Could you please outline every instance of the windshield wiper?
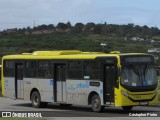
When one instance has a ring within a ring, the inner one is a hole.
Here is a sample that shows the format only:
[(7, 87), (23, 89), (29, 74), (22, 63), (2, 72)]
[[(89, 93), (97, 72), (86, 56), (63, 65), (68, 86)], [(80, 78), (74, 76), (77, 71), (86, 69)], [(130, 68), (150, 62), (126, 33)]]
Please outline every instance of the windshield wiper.
[(148, 70), (149, 66), (149, 63), (145, 65), (144, 72), (144, 76), (145, 74)]
[(134, 72), (139, 76), (140, 75), (139, 70), (139, 66), (137, 70), (136, 69), (133, 65), (130, 65), (131, 69), (133, 69)]

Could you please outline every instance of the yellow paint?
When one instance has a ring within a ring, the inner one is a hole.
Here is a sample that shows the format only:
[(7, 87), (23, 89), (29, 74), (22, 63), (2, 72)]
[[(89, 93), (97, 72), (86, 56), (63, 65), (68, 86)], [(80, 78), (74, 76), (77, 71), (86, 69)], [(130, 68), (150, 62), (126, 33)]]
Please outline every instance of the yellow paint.
[[(150, 100), (148, 105), (151, 105), (158, 104), (158, 100), (157, 91), (159, 89), (152, 90), (154, 91), (140, 92), (130, 92), (124, 88), (120, 86), (119, 89), (115, 88), (114, 91), (115, 89), (115, 96), (116, 94), (115, 99), (115, 106), (136, 106), (141, 105), (140, 103), (142, 102), (134, 102), (132, 101), (128, 98), (129, 97), (135, 100), (139, 100), (150, 99), (154, 97), (156, 94), (156, 96), (151, 102)], [(128, 96), (127, 98), (126, 96), (125, 96), (121, 93), (124, 92), (128, 93)]]
[(2, 60), (1, 73), (1, 79), (2, 91), (2, 95), (5, 96), (5, 88), (4, 87), (5, 85), (3, 73), (3, 58)]
[[(3, 57), (3, 59), (95, 59), (97, 57), (117, 57), (118, 59), (118, 64), (120, 67), (120, 60), (119, 53), (112, 53), (114, 54), (110, 53), (108, 54), (101, 52), (82, 52), (78, 50), (66, 50), (64, 51), (36, 51), (32, 53), (24, 53), (17, 55), (8, 55)], [(135, 55), (140, 55), (143, 53), (129, 53), (125, 54), (122, 55), (132, 55), (137, 54)]]

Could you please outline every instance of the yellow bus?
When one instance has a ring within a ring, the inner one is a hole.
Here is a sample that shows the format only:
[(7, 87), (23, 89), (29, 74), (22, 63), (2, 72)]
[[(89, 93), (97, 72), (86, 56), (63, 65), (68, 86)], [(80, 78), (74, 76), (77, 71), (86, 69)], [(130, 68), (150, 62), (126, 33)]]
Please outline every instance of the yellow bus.
[(56, 103), (62, 105), (91, 105), (93, 111), (98, 112), (102, 111), (104, 107), (109, 106), (121, 107), (125, 110), (131, 110), (135, 106), (141, 106), (154, 105), (158, 103), (158, 98), (157, 94), (158, 88), (158, 84), (156, 74), (156, 70), (154, 58), (152, 55), (140, 53), (126, 53), (112, 52), (107, 54), (99, 52), (84, 52), (77, 50), (66, 50), (62, 51), (36, 51), (32, 53), (24, 53), (17, 55), (10, 55), (2, 57), (2, 95), (14, 99), (31, 100), (32, 106), (37, 108), (47, 106), (47, 103)]

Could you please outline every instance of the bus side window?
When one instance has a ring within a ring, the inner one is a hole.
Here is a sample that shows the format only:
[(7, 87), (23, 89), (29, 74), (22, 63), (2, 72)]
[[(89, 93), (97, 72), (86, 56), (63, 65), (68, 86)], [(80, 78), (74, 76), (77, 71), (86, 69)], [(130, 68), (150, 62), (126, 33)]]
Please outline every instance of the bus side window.
[(83, 75), (84, 77), (82, 78), (87, 79), (91, 79), (92, 73), (92, 63), (88, 61), (84, 61), (83, 64)]
[(36, 78), (37, 76), (37, 61), (26, 61), (25, 68), (25, 77), (30, 78)]
[(14, 77), (14, 61), (4, 61), (4, 77)]
[(84, 61), (83, 64), (83, 73), (84, 79), (101, 80), (99, 79), (101, 79), (100, 76), (100, 62), (96, 61)]
[(51, 61), (43, 60), (45, 61), (38, 61), (38, 78), (52, 78), (51, 71)]
[(69, 61), (68, 64), (68, 78), (71, 79), (79, 79), (79, 80), (83, 79), (82, 74), (82, 61)]

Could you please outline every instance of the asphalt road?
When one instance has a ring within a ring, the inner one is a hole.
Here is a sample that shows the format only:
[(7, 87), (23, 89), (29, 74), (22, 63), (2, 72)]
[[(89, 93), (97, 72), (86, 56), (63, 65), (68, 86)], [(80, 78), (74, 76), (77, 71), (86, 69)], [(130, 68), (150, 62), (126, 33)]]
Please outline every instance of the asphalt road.
[[(94, 117), (94, 118), (98, 117), (101, 118), (105, 117), (105, 120), (106, 120), (106, 117), (110, 117), (110, 119), (113, 119), (113, 117), (118, 117), (115, 119), (122, 118), (128, 120), (129, 120), (128, 117), (132, 118), (134, 117), (130, 115), (134, 115), (136, 114), (137, 116), (142, 115), (149, 115), (152, 119), (153, 117), (153, 115), (158, 115), (160, 118), (160, 108), (156, 107), (135, 107), (131, 110), (133, 111), (123, 111), (119, 106), (118, 108), (112, 107), (107, 107), (104, 112), (100, 113), (96, 113), (91, 111), (91, 107), (81, 106), (76, 106), (64, 107), (57, 105), (53, 104), (49, 104), (47, 108), (33, 108), (31, 105), (30, 101), (18, 100), (13, 100), (9, 98), (0, 97), (0, 110), (1, 112), (6, 111), (14, 111), (23, 112), (27, 111), (32, 112), (37, 112), (42, 113), (42, 116), (45, 117), (64, 117), (61, 119), (65, 119), (66, 120), (67, 116), (70, 120), (73, 117), (82, 117), (89, 118), (86, 120), (89, 120), (90, 117)], [(159, 119), (158, 117), (154, 117), (154, 119)], [(49, 119), (53, 119), (51, 118), (46, 118)], [(93, 118), (92, 120), (94, 120)]]

